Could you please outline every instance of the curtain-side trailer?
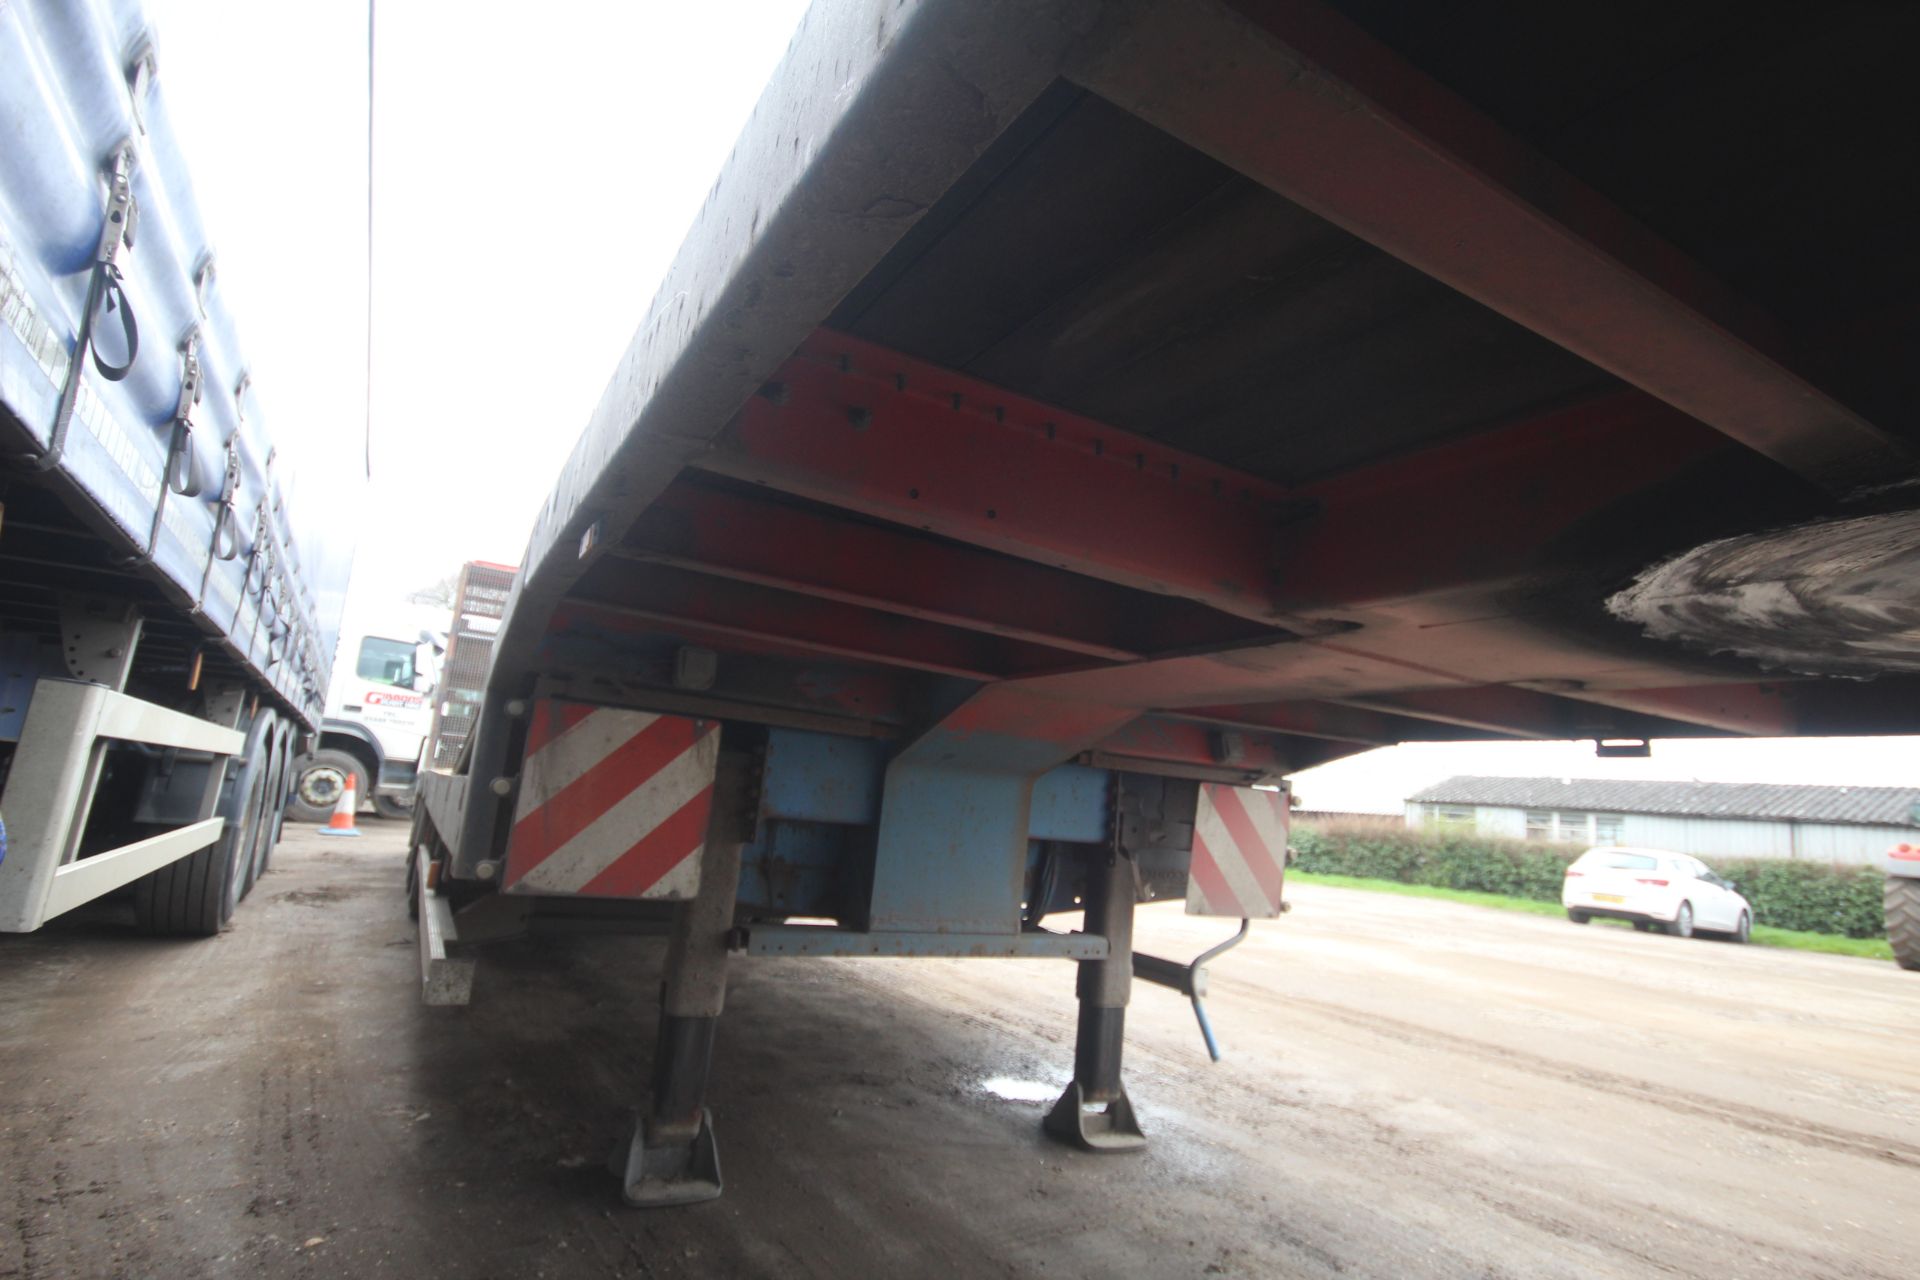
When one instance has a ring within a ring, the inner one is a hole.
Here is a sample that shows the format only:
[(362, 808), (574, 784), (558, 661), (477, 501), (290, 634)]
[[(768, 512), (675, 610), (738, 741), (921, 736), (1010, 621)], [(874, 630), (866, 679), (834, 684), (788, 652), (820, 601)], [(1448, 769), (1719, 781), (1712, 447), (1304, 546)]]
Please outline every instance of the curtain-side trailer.
[(105, 894), (129, 889), (141, 926), (158, 934), (217, 933), (268, 863), (301, 737), (318, 727), (351, 549), (323, 520), (322, 495), (281, 459), (230, 315), (165, 101), (156, 49), (137, 3), (41, 1), (0, 6), (0, 411), (0, 639), (7, 685), (0, 704), (1, 931), (23, 931)]
[(1399, 741), (1593, 738), (1603, 752), (1644, 754), (1663, 737), (1911, 733), (1920, 729), (1914, 397), (1916, 166), (1886, 161), (1909, 151), (1914, 7), (1660, 7), (1376, 4), (1357, 0), (820, 0), (805, 17), (545, 505), (494, 647), (484, 703), (453, 774), (427, 775), (413, 865), (426, 997), (460, 1002), (488, 939), (566, 930), (662, 930), (670, 940), (648, 1098), (615, 1167), (630, 1203), (668, 1205), (719, 1194), (718, 1148), (703, 1094), (731, 956), (1008, 956), (1075, 960), (1081, 1004), (1074, 1075), (1046, 1127), (1095, 1150), (1143, 1142), (1121, 1075), (1124, 1017), (1134, 976), (1201, 994), (1193, 966), (1131, 953), (1135, 903), (1183, 894), (1193, 910), (1242, 919), (1280, 911), (1287, 807), (1278, 785), (1302, 768)]

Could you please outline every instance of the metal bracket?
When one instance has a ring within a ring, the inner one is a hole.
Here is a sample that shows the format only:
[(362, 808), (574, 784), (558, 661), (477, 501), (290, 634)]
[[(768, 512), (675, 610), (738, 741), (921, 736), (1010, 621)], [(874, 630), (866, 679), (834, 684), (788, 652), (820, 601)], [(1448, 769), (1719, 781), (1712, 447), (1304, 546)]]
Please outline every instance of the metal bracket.
[(143, 36), (130, 57), (126, 70), (126, 75), (134, 120), (143, 134), (147, 132), (145, 116), (146, 101), (150, 95), (157, 76), (157, 57), (151, 40)]
[[(114, 149), (106, 169), (107, 199), (76, 339), (45, 451), (29, 463), (40, 472), (56, 468), (63, 457), (67, 434), (75, 414), (90, 355), (101, 377), (116, 381), (128, 375), (138, 351), (138, 329), (121, 283), (117, 263), (121, 251), (134, 245), (138, 214), (131, 181), (136, 159), (131, 139)], [(93, 347), (94, 317), (102, 307), (119, 310), (128, 348), (125, 365), (110, 366)]]
[(133, 195), (131, 180), (136, 159), (132, 141), (125, 141), (113, 152), (107, 172), (108, 196), (101, 234), (96, 249), (96, 262), (109, 267), (116, 266), (122, 247), (131, 248), (135, 244), (138, 216), (138, 207)]
[(184, 496), (196, 496), (198, 489), (194, 472), (191, 439), (194, 428), (193, 409), (203, 400), (202, 367), (199, 351), (201, 336), (198, 326), (188, 330), (179, 347), (182, 362), (181, 383), (172, 423), (172, 434), (166, 466), (165, 487)]
[(1146, 1140), (1124, 1088), (1104, 1105), (1087, 1103), (1082, 1083), (1074, 1079), (1043, 1121), (1044, 1131), (1092, 1151), (1104, 1153), (1144, 1149)]
[(1189, 997), (1211, 1060), (1218, 1063), (1223, 1057), (1204, 1004), (1207, 988), (1207, 963), (1244, 941), (1250, 931), (1250, 920), (1242, 917), (1238, 930), (1234, 935), (1185, 964), (1160, 957), (1135, 953), (1132, 957), (1133, 977), (1173, 989)]
[(196, 307), (203, 317), (207, 315), (210, 297), (217, 274), (215, 256), (209, 251), (204, 254), (193, 276)]
[(680, 1140), (656, 1133), (650, 1142), (645, 1121), (638, 1123), (624, 1152), (617, 1149), (610, 1163), (611, 1171), (621, 1179), (626, 1202), (637, 1207), (673, 1207), (718, 1199), (723, 1185), (710, 1111), (702, 1107), (698, 1127), (690, 1139)]
[(68, 670), (78, 680), (101, 684), (117, 691), (124, 691), (144, 623), (135, 605), (112, 598), (71, 595), (61, 595), (59, 601), (62, 649)]

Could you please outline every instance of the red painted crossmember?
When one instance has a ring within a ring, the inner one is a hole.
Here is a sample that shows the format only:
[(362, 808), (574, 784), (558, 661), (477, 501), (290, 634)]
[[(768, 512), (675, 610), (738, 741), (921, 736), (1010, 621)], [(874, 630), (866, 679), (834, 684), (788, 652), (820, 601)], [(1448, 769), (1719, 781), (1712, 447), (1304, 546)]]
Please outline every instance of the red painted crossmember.
[(1280, 914), (1289, 825), (1289, 797), (1285, 790), (1267, 790), (1206, 783), (1200, 790), (1188, 884), (1187, 914), (1241, 918), (1274, 918)]
[(698, 889), (700, 855), (708, 825), (719, 746), (719, 723), (548, 699), (534, 701), (502, 887), (509, 892), (677, 900), (691, 898)]

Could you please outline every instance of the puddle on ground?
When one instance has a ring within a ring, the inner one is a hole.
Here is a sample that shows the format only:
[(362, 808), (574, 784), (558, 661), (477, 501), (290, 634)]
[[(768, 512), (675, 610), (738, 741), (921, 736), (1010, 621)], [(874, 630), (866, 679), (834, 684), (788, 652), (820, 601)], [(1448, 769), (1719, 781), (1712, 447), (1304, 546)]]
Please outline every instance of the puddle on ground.
[(1058, 1084), (1027, 1080), (1003, 1076), (983, 1078), (979, 1083), (979, 1088), (996, 1097), (1009, 1101), (1025, 1103), (1050, 1104), (1058, 1097), (1063, 1086)]

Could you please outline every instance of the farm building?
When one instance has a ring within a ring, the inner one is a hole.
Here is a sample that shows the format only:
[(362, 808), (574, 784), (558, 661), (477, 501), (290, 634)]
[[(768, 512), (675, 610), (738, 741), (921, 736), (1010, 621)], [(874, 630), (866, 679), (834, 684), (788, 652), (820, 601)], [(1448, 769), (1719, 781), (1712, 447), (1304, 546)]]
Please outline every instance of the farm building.
[(1417, 792), (1405, 800), (1408, 825), (1458, 824), (1486, 835), (1584, 845), (1621, 845), (1659, 848), (1703, 857), (1773, 857), (1825, 862), (1869, 863), (1894, 843), (1920, 841), (1920, 788), (1456, 776)]

